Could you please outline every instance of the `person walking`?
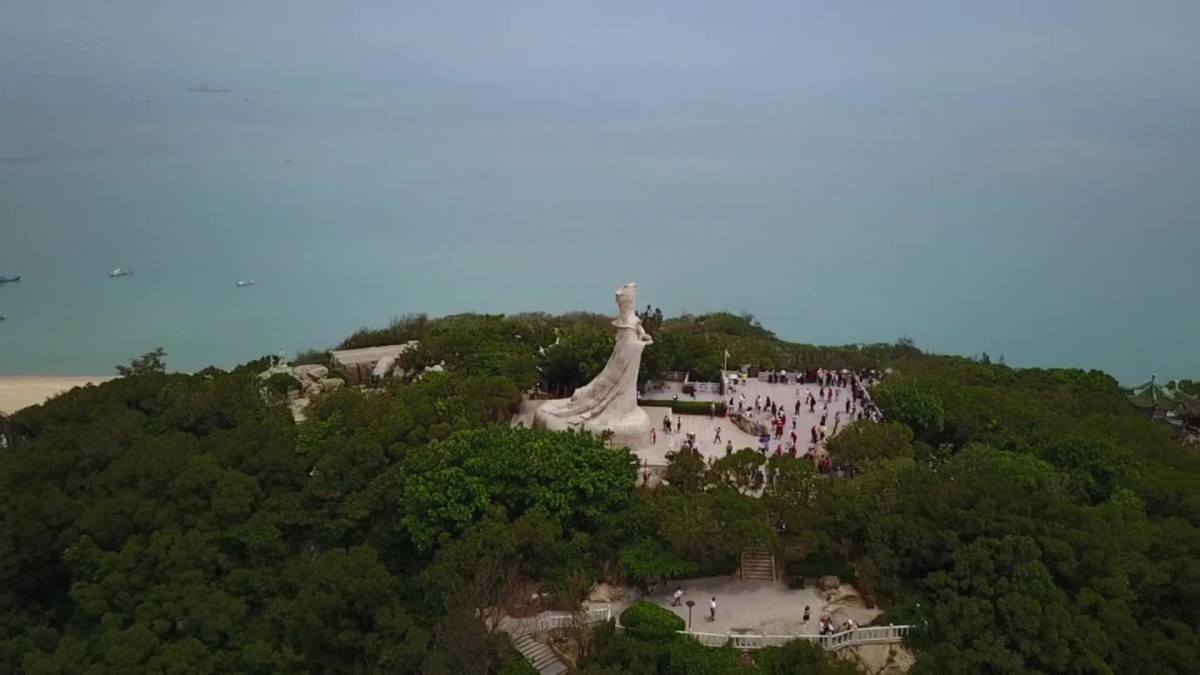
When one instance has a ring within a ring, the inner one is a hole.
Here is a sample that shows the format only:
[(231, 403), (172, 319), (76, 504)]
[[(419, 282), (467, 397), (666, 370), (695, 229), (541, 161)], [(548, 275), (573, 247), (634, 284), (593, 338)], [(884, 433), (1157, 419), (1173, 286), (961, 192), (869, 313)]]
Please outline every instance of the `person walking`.
[(715, 430), (715, 434), (713, 443), (718, 445), (721, 441), (721, 429), (718, 425)]
[(804, 609), (803, 616), (803, 625), (807, 625), (810, 620), (810, 607), (806, 605)]
[(657, 430), (652, 427), (650, 430), (650, 435), (652, 443), (652, 444), (656, 444), (656, 431)]
[(717, 606), (717, 602), (715, 596), (713, 596), (710, 601), (710, 614), (708, 619), (710, 622), (715, 621), (715, 615)]
[(673, 596), (672, 606), (677, 607), (681, 605), (681, 600), (683, 596), (683, 592), (682, 587), (677, 586), (676, 590), (674, 591)]

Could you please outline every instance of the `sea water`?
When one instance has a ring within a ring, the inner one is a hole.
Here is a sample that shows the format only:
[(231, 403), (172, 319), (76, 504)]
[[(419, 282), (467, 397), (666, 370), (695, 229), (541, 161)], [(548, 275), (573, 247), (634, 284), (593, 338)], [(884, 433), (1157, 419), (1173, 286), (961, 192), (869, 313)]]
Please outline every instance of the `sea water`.
[[(611, 292), (626, 280), (640, 282), (640, 299), (667, 312), (749, 311), (782, 337), (810, 343), (889, 342), (906, 335), (934, 351), (1006, 358), (1008, 364), (1102, 367), (1127, 382), (1200, 375), (1198, 287), (1200, 241), (1195, 88), (1166, 86), (1140, 72), (1194, 74), (1194, 67), (1167, 52), (1152, 63), (1122, 61), (1100, 77), (1104, 61), (1079, 62), (1055, 39), (1037, 47), (1050, 53), (1026, 69), (999, 19), (977, 41), (1013, 58), (959, 51), (966, 79), (943, 67), (946, 55), (918, 48), (960, 33), (919, 22), (862, 39), (866, 16), (844, 24), (827, 17), (698, 17), (709, 37), (695, 44), (668, 17), (644, 16), (645, 25), (594, 17), (582, 25), (554, 12), (537, 15), (538, 32), (483, 15), (377, 17), (385, 8), (277, 23), (275, 13), (218, 20), (182, 5), (147, 16), (122, 6), (73, 6), (61, 17), (40, 2), (20, 2), (0, 29), (0, 273), (23, 276), (0, 289), (0, 374), (104, 374), (131, 357), (162, 345), (176, 370), (235, 365), (263, 354), (331, 346), (356, 328), (411, 312), (615, 311)], [(231, 93), (190, 93), (194, 73), (215, 73)], [(1011, 63), (1005, 77), (976, 78), (998, 63)], [(134, 276), (108, 278), (114, 267), (132, 268)], [(913, 44), (894, 43), (911, 29)]]

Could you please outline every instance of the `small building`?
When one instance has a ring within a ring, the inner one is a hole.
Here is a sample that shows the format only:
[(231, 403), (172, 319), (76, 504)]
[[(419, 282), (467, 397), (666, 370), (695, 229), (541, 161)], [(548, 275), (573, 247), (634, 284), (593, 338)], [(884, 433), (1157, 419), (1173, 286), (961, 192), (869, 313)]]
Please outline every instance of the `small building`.
[(355, 384), (368, 384), (377, 383), (389, 375), (398, 376), (401, 372), (394, 367), (401, 355), (417, 347), (419, 343), (415, 340), (402, 344), (343, 350), (335, 350), (331, 352), (332, 365), (343, 372), (348, 382)]
[(1176, 387), (1164, 386), (1156, 382), (1156, 378), (1152, 376), (1151, 381), (1133, 387), (1127, 391), (1126, 396), (1131, 405), (1152, 419), (1163, 421), (1178, 425), (1195, 426), (1200, 423), (1200, 397), (1192, 396)]

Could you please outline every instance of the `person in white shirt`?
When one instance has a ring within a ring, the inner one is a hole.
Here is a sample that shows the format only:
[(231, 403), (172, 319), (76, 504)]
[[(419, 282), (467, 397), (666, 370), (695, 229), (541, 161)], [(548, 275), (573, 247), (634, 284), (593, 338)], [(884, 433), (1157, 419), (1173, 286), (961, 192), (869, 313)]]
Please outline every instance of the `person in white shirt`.
[(715, 615), (717, 604), (715, 596), (713, 596), (710, 602), (710, 612), (709, 621), (715, 621)]

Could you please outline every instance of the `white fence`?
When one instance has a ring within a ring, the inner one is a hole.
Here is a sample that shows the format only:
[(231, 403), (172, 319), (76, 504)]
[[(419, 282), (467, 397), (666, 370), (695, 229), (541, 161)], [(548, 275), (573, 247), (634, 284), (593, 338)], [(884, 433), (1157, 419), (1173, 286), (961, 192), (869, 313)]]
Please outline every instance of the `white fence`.
[[(738, 632), (722, 633), (711, 633), (688, 631), (678, 631), (692, 637), (704, 645), (710, 647), (721, 647), (728, 644), (736, 649), (745, 650), (755, 650), (767, 647), (777, 647), (794, 640), (807, 640), (817, 644), (827, 651), (835, 651), (844, 647), (868, 644), (899, 643), (911, 630), (911, 625), (890, 625), (862, 627), (827, 635), (769, 635)], [(610, 621), (613, 617), (611, 607), (597, 607), (586, 610), (582, 615), (568, 612), (543, 612), (536, 617), (532, 627), (534, 632), (539, 633), (576, 626), (577, 617), (582, 616), (588, 625)], [(618, 622), (618, 630), (624, 629)]]
[[(534, 631), (540, 633), (552, 630), (568, 628), (576, 625), (577, 615), (569, 612), (543, 612), (537, 616), (534, 625)], [(583, 614), (584, 620), (589, 624), (605, 622), (611, 619), (612, 613), (610, 607), (599, 607), (586, 610)]]
[(867, 644), (892, 643), (900, 642), (911, 629), (910, 625), (863, 627), (828, 635), (766, 635), (746, 633), (732, 633), (722, 634), (685, 631), (679, 632), (692, 637), (704, 645), (711, 647), (721, 647), (728, 644), (736, 649), (751, 650), (780, 646), (792, 640), (806, 640), (817, 643), (826, 650), (835, 651), (843, 647)]

